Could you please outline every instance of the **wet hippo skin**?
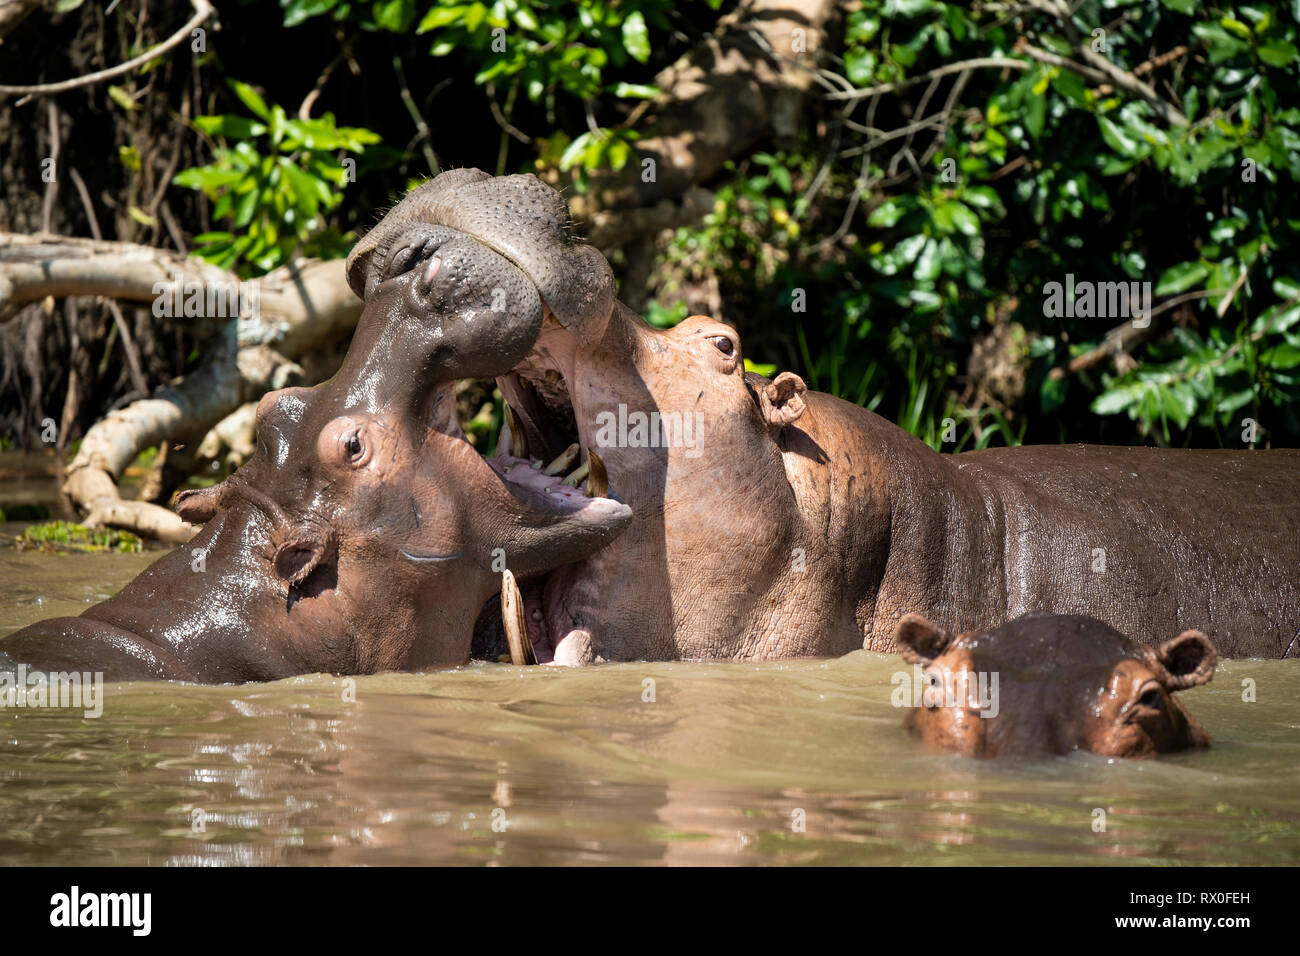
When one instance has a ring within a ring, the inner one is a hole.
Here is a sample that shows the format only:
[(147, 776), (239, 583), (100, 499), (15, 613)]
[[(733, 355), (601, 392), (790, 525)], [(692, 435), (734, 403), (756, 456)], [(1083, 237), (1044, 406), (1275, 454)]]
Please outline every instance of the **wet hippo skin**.
[(38, 622), (0, 641), (0, 666), (21, 662), (36, 670), (101, 670), (107, 679), (161, 678), (208, 682), (266, 680), (319, 671), (359, 674), (461, 663), (479, 610), (502, 585), (492, 554), (508, 553), (515, 574), (535, 574), (601, 547), (631, 520), (627, 505), (599, 496), (544, 494), (527, 479), (528, 463), (510, 475), (502, 459), (486, 460), (467, 443), (456, 416), (456, 380), (504, 373), (525, 356), (543, 322), (543, 308), (530, 281), (506, 260), (467, 236), (445, 227), (417, 224), (387, 248), (366, 296), (365, 308), (341, 370), (325, 384), (270, 392), (258, 404), (256, 454), (219, 486), (179, 494), (176, 508), (185, 519), (206, 525), (193, 541), (156, 561), (118, 594), (81, 615)]

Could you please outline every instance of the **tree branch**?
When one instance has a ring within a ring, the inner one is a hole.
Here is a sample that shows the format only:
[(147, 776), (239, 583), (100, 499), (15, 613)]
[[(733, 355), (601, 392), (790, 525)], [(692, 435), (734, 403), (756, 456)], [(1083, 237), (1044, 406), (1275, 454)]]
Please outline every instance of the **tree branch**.
[(190, 0), (196, 12), (192, 18), (173, 35), (144, 53), (116, 66), (90, 74), (54, 83), (30, 85), (0, 85), (0, 95), (18, 95), (43, 96), (91, 85), (129, 72), (162, 55), (181, 43), (192, 31), (216, 12), (214, 7), (206, 0)]

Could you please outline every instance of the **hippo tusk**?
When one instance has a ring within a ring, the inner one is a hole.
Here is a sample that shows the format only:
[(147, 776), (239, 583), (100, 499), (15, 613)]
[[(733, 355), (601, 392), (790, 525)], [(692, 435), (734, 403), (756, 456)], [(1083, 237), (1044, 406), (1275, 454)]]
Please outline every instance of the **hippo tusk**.
[(537, 663), (532, 643), (528, 636), (522, 595), (512, 572), (507, 569), (502, 574), (501, 603), (502, 619), (510, 651), (511, 661), (516, 665), (528, 665)]
[(527, 441), (522, 422), (512, 407), (507, 402), (504, 406), (503, 431), (508, 428), (510, 435), (510, 453), (512, 457), (523, 459), (527, 458)]
[(575, 443), (571, 445), (544, 468), (542, 473), (547, 476), (556, 476), (562, 474), (569, 469), (579, 452), (579, 445)]
[(563, 480), (563, 484), (577, 488), (589, 474), (589, 462), (584, 462)]
[(601, 457), (592, 450), (588, 448), (589, 475), (586, 492), (588, 497), (604, 497), (608, 494), (609, 488), (607, 471)]

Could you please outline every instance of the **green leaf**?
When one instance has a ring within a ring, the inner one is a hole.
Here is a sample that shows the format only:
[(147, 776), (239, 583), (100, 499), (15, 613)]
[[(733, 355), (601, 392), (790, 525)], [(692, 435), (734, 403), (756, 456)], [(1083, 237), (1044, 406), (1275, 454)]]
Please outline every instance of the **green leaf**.
[(249, 85), (233, 79), (228, 82), (235, 94), (252, 113), (263, 120), (270, 121), (270, 111), (262, 97)]
[(397, 33), (406, 33), (414, 17), (414, 9), (413, 0), (386, 0), (386, 2), (375, 2), (373, 9), (373, 17), (376, 25), (382, 29)]
[(139, 104), (136, 103), (125, 89), (114, 85), (108, 85), (107, 92), (114, 103), (124, 110), (130, 112), (139, 109)]
[(1260, 364), (1267, 367), (1278, 369), (1290, 369), (1300, 365), (1300, 349), (1288, 343), (1283, 343), (1266, 350), (1259, 357)]
[(653, 85), (619, 82), (614, 88), (614, 95), (621, 98), (633, 98), (650, 99), (656, 97), (660, 91), (658, 87)]
[(902, 199), (889, 198), (883, 202), (872, 211), (867, 220), (869, 226), (887, 229), (893, 227), (908, 210), (908, 207)]
[(624, 20), (622, 26), (623, 45), (629, 54), (639, 62), (647, 62), (651, 52), (646, 24), (643, 14), (639, 11), (633, 11)]
[(325, 13), (337, 5), (338, 0), (291, 0), (284, 4), (285, 12), (283, 24), (286, 27), (293, 27), (312, 17)]
[(227, 114), (218, 116), (199, 116), (194, 119), (194, 125), (208, 135), (231, 139), (245, 140), (259, 136), (266, 132), (266, 125), (241, 116)]
[(464, 17), (465, 7), (460, 5), (451, 5), (447, 6), (434, 6), (422, 19), (416, 29), (416, 34), (421, 34), (462, 21)]
[(1145, 143), (1137, 132), (1127, 127), (1122, 127), (1106, 116), (1098, 115), (1097, 119), (1103, 138), (1108, 145), (1123, 157), (1131, 159), (1140, 158), (1148, 154), (1150, 150), (1149, 145)]
[(978, 218), (965, 204), (957, 201), (948, 201), (937, 206), (934, 213), (934, 220), (939, 229), (945, 232), (958, 232), (969, 237), (977, 236), (980, 230)]
[(562, 155), (559, 162), (560, 171), (567, 171), (573, 167), (585, 153), (594, 140), (593, 134), (589, 131), (575, 138)]
[(1202, 281), (1209, 273), (1209, 266), (1199, 261), (1192, 261), (1179, 264), (1170, 268), (1163, 273), (1157, 282), (1155, 290), (1155, 294), (1159, 296), (1173, 295), (1188, 290)]
[(1265, 64), (1275, 67), (1283, 67), (1295, 62), (1299, 51), (1295, 45), (1285, 40), (1277, 39), (1258, 46), (1256, 50), (1258, 56)]
[(1132, 385), (1119, 389), (1112, 389), (1102, 393), (1091, 403), (1091, 411), (1098, 415), (1108, 415), (1115, 414), (1129, 408), (1140, 398), (1137, 389)]

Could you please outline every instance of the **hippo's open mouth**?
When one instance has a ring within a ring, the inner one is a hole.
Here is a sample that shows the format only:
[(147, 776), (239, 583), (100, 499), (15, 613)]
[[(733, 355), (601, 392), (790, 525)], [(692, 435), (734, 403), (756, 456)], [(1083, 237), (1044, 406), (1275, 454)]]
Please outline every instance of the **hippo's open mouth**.
[[(569, 350), (569, 335), (548, 314), (544, 331), (537, 345), (521, 363), (496, 381), (505, 399), (504, 421), (496, 453), (487, 462), (519, 499), (566, 514), (588, 507), (594, 500), (622, 502), (610, 485), (603, 461), (579, 427), (561, 366)], [(578, 562), (570, 562), (541, 573), (520, 577), (519, 586), (527, 639), (539, 664), (553, 662), (557, 646), (573, 627), (567, 611), (569, 572)], [(509, 636), (497, 596), (484, 607), (475, 630), (474, 656), (508, 660)], [(562, 355), (553, 354), (558, 346)]]

